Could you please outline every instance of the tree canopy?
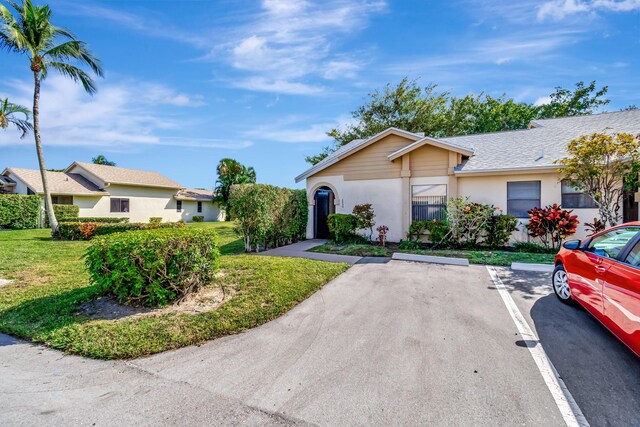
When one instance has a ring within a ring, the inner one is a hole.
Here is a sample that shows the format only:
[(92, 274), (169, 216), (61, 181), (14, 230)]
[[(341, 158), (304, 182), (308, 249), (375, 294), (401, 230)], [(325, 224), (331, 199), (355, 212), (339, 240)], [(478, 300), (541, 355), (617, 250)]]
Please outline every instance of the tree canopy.
[(21, 138), (24, 138), (33, 128), (32, 124), (29, 122), (30, 114), (30, 110), (25, 107), (9, 102), (8, 98), (0, 99), (0, 128), (7, 129), (10, 125), (15, 127), (21, 132)]
[(95, 164), (111, 166), (116, 166), (116, 162), (110, 161), (103, 155), (99, 155), (93, 158), (92, 159), (92, 163)]
[(496, 97), (483, 93), (457, 97), (446, 91), (438, 91), (437, 85), (433, 84), (421, 88), (416, 81), (405, 78), (395, 85), (387, 84), (382, 90), (376, 90), (368, 95), (368, 100), (351, 114), (356, 123), (348, 125), (342, 129), (335, 128), (326, 133), (335, 140), (333, 145), (325, 148), (317, 155), (306, 157), (307, 162), (315, 164), (341, 146), (355, 139), (368, 138), (391, 126), (412, 132), (421, 132), (432, 137), (442, 137), (520, 129), (526, 128), (532, 120), (539, 119), (591, 114), (599, 107), (607, 104), (609, 100), (604, 98), (607, 92), (607, 86), (597, 89), (595, 81), (586, 86), (583, 82), (576, 83), (574, 91), (556, 86), (548, 104), (540, 105), (515, 101), (504, 94)]
[(228, 204), (232, 185), (237, 184), (256, 183), (256, 174), (254, 168), (243, 165), (235, 159), (227, 158), (222, 158), (218, 164), (216, 169), (218, 177), (216, 183), (215, 191), (216, 193), (216, 199), (219, 201), (229, 214), (230, 210)]

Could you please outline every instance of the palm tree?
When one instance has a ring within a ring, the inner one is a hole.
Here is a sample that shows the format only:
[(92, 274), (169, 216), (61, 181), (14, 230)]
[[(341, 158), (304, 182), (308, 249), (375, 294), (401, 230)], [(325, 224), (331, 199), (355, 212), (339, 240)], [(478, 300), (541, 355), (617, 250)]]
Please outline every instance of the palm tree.
[(96, 157), (92, 158), (92, 163), (94, 164), (110, 166), (116, 166), (116, 162), (110, 161), (103, 155), (99, 155)]
[[(20, 105), (14, 104), (8, 101), (8, 98), (3, 99), (5, 100), (0, 99), (0, 128), (7, 129), (9, 125), (15, 126), (21, 133), (21, 138), (24, 138), (33, 127), (29, 120), (31, 111)], [(23, 114), (24, 118), (18, 116)]]
[(39, 104), (41, 80), (45, 78), (50, 70), (54, 70), (82, 85), (89, 94), (93, 94), (97, 91), (94, 82), (87, 73), (72, 63), (88, 66), (96, 76), (102, 76), (103, 72), (99, 60), (93, 55), (84, 42), (77, 40), (73, 34), (67, 30), (53, 25), (51, 21), (52, 13), (48, 6), (34, 6), (31, 0), (23, 0), (22, 4), (9, 0), (5, 1), (15, 10), (16, 17), (4, 5), (0, 4), (0, 48), (6, 48), (11, 51), (28, 57), (34, 81), (33, 110), (33, 127), (40, 172), (43, 185), (46, 207), (53, 234), (57, 233), (58, 225), (53, 208), (47, 180), (39, 123)]
[(219, 163), (216, 170), (218, 175), (218, 179), (216, 182), (216, 186), (215, 190), (217, 198), (225, 209), (228, 221), (230, 218), (230, 210), (228, 204), (231, 186), (235, 184), (239, 184), (256, 183), (256, 173), (253, 167), (246, 167), (234, 159), (228, 158), (222, 158)]

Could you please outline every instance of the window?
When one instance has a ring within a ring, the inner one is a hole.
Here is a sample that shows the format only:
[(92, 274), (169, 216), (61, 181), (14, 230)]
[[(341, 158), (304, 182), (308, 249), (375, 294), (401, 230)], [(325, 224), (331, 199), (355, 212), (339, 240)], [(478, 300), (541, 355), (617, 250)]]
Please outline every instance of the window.
[(110, 208), (111, 207), (110, 211), (113, 213), (126, 213), (130, 212), (129, 199), (117, 198), (112, 198), (110, 202), (111, 204)]
[(522, 181), (520, 182), (507, 182), (507, 214), (519, 218), (528, 218), (528, 211), (533, 208), (540, 207), (541, 181)]
[(418, 185), (412, 186), (412, 221), (423, 220), (431, 220), (435, 219), (442, 220), (446, 218), (447, 186), (443, 184), (437, 184), (435, 185)]
[(72, 205), (73, 203), (73, 196), (52, 196), (52, 204)]
[(177, 212), (181, 212), (182, 210), (182, 201), (180, 200), (178, 200), (176, 206), (176, 210)]
[(563, 208), (597, 208), (597, 206), (592, 198), (588, 195), (575, 188), (570, 181), (564, 180), (561, 183), (562, 198), (562, 202), (561, 204)]
[(612, 258), (616, 258), (630, 240), (640, 232), (640, 227), (627, 227), (625, 228), (618, 228), (593, 238), (589, 243), (586, 250), (602, 257)]
[(625, 260), (625, 262), (635, 267), (640, 267), (640, 242), (638, 242), (631, 250), (627, 256)]
[(203, 202), (199, 201), (197, 203), (197, 211), (198, 213), (202, 213), (202, 203)]

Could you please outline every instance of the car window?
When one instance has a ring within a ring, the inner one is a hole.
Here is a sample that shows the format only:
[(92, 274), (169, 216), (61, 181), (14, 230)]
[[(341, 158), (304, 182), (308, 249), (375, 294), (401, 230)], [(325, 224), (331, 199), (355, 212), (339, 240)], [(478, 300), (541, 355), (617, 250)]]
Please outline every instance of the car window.
[(640, 242), (638, 242), (631, 250), (625, 259), (625, 262), (631, 265), (636, 267), (640, 266)]
[(611, 258), (616, 258), (629, 241), (640, 231), (640, 227), (625, 227), (611, 230), (592, 239), (588, 245), (586, 250), (594, 253), (599, 256)]

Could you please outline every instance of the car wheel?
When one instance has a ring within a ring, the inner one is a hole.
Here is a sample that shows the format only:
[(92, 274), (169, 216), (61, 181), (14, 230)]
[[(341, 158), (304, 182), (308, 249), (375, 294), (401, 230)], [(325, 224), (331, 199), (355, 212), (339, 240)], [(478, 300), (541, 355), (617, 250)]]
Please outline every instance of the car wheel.
[(554, 292), (560, 301), (567, 304), (572, 304), (571, 292), (568, 280), (568, 276), (564, 267), (561, 263), (554, 268), (552, 279), (553, 288)]

